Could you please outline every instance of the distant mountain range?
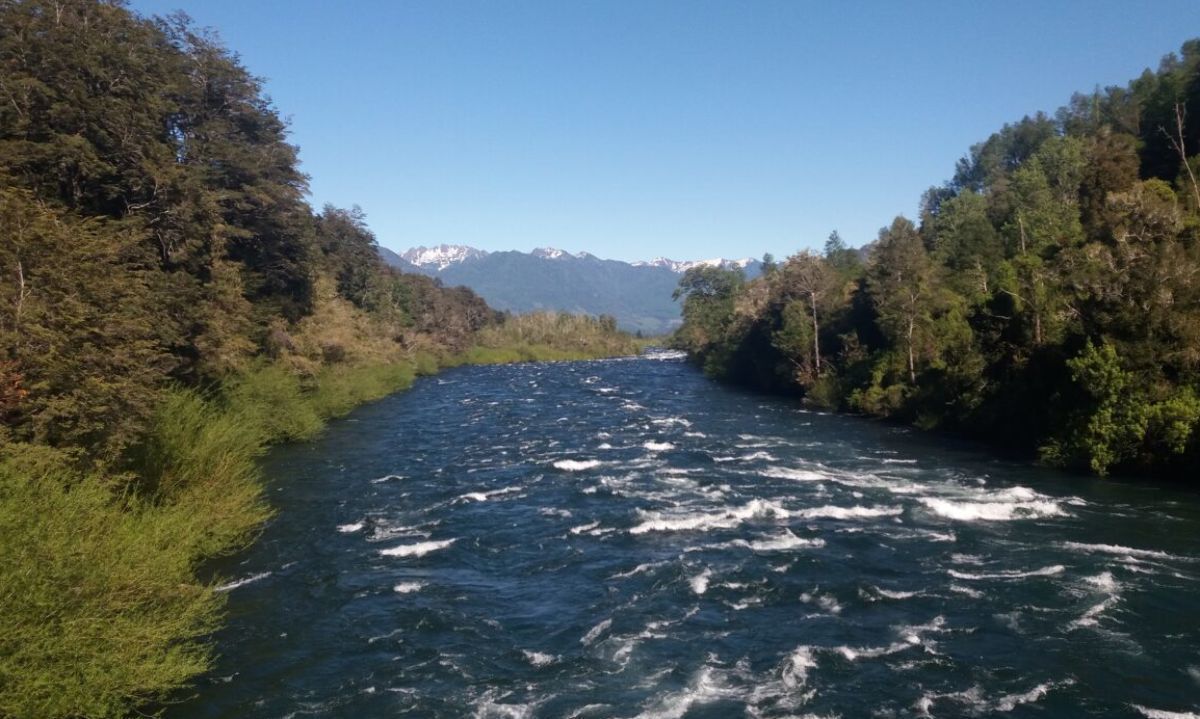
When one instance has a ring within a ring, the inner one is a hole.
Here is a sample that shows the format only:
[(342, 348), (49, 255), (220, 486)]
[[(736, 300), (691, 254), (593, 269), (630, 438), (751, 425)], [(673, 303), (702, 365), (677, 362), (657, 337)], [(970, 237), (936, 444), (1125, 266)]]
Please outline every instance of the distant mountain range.
[(513, 251), (489, 252), (462, 245), (441, 245), (433, 247), (417, 247), (400, 254), (380, 246), (380, 254), (386, 263), (405, 272), (416, 272), (439, 278), (448, 286), (469, 286), (497, 309), (521, 312), (540, 310), (559, 310), (577, 313), (613, 315), (623, 329), (651, 334), (668, 333), (680, 324), (680, 305), (670, 298), (683, 272), (694, 266), (741, 267), (750, 278), (760, 273), (760, 262), (752, 259), (716, 259), (682, 262), (660, 257), (650, 261), (631, 263), (602, 259), (585, 252), (573, 254), (555, 248), (538, 248), (529, 253)]

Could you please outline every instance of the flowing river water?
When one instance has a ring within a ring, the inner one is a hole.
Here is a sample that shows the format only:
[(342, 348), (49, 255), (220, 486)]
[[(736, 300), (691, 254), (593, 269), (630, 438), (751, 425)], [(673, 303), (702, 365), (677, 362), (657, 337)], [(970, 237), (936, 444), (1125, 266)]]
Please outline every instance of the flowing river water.
[(1200, 710), (1200, 497), (1158, 484), (1089, 480), (1002, 461), (977, 449), (866, 420), (806, 411), (791, 401), (738, 392), (709, 382), (677, 357), (663, 353), (640, 359), (460, 368), (351, 414), (315, 442), (279, 448), (266, 461), (276, 516), (254, 548), (225, 567), (231, 617), (218, 639), (218, 669), (199, 683), (194, 698), (171, 708), (167, 717), (625, 717), (690, 719), (728, 717), (1198, 717)]

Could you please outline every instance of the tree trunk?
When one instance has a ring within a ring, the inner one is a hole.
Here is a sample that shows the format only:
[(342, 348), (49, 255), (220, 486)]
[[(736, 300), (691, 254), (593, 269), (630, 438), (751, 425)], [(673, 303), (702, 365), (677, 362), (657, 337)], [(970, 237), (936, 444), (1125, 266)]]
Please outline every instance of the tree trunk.
[(915, 319), (911, 314), (908, 323), (907, 339), (908, 359), (908, 366), (911, 384), (916, 385), (914, 353), (913, 342), (913, 338)]
[(819, 377), (821, 370), (821, 360), (819, 344), (819, 325), (815, 297), (815, 293), (810, 293), (810, 300), (813, 324), (813, 332), (814, 358), (815, 372)]
[(1160, 128), (1168, 137), (1170, 141), (1180, 156), (1181, 162), (1189, 178), (1197, 208), (1200, 208), (1200, 185), (1189, 164), (1186, 149), (1186, 141), (1184, 135), (1186, 109), (1177, 102), (1174, 107), (1176, 122), (1176, 136), (1172, 136), (1162, 128)]

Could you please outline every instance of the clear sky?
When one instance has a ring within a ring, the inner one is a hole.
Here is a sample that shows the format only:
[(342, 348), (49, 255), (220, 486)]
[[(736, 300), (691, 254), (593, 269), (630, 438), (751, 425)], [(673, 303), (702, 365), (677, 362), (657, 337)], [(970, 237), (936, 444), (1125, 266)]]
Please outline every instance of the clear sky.
[(493, 250), (551, 246), (620, 259), (786, 256), (805, 247), (819, 247), (834, 227), (852, 246), (866, 243), (897, 214), (915, 215), (921, 191), (950, 177), (956, 159), (1007, 121), (1065, 104), (1072, 92), (1126, 82), (1200, 32), (1200, 1), (1049, 0), (905, 2), (725, 2), (634, 0), (516, 2), (265, 0), (132, 0), (131, 8), (148, 15), (183, 9), (201, 25), (213, 27), (265, 84), (298, 143), (315, 204), (361, 205), (381, 244), (399, 251), (419, 244), (458, 243)]

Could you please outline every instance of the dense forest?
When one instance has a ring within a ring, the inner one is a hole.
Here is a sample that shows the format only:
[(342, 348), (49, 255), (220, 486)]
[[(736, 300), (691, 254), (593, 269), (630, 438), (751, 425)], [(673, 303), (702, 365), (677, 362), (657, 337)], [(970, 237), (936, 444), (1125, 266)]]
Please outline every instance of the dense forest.
[(210, 665), (212, 649), (203, 641), (219, 623), (224, 595), (216, 590), (220, 577), (199, 578), (206, 559), (242, 548), (269, 515), (254, 460), (269, 442), (311, 437), (327, 419), (407, 385), (416, 376), (455, 363), (625, 354), (635, 349), (610, 318), (555, 316), (505, 318), (470, 291), (384, 267), (362, 211), (326, 206), (317, 213), (306, 203), (307, 182), (285, 124), (253, 75), (212, 34), (195, 28), (184, 15), (144, 19), (120, 3), (91, 0), (2, 0), (0, 9), (0, 450), (0, 717), (117, 716), (164, 701)]
[(835, 231), (820, 252), (803, 251), (767, 268), (762, 278), (747, 282), (738, 273), (701, 267), (686, 274), (677, 290), (686, 321), (674, 340), (713, 376), (777, 391), (799, 392), (816, 404), (962, 433), (1037, 456), (1049, 464), (1092, 471), (1152, 471), (1196, 477), (1200, 468), (1200, 186), (1200, 40), (1190, 42), (1127, 86), (1078, 94), (1052, 117), (1040, 113), (1003, 127), (960, 160), (950, 181), (923, 194), (917, 221), (898, 217), (861, 251), (850, 249)]

